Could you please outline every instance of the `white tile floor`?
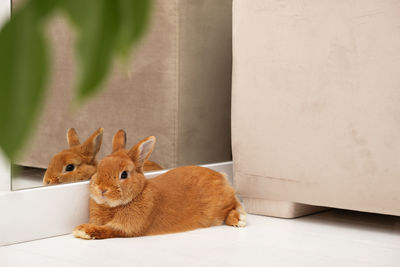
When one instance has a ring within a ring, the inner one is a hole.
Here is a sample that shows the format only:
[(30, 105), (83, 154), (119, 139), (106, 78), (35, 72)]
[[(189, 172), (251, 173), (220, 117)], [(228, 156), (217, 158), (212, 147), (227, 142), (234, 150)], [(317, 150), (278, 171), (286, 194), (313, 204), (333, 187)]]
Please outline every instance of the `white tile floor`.
[(70, 235), (63, 236), (13, 245), (0, 248), (0, 266), (141, 266), (250, 266), (395, 266), (400, 266), (400, 217), (386, 216), (339, 210), (333, 210), (293, 220), (289, 220), (250, 215), (248, 217), (248, 227), (241, 229), (223, 226), (201, 229), (185, 233), (147, 237), (87, 241), (74, 238)]

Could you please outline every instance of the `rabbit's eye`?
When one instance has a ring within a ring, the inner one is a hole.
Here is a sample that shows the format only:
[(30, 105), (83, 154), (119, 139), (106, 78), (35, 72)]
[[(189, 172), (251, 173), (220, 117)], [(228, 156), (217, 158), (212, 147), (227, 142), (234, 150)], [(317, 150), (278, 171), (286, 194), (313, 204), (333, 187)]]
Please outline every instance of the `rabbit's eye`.
[(127, 171), (123, 171), (120, 176), (121, 179), (125, 179), (128, 178), (128, 174)]
[(73, 164), (68, 164), (65, 169), (67, 172), (70, 172), (74, 170), (74, 168), (75, 168)]

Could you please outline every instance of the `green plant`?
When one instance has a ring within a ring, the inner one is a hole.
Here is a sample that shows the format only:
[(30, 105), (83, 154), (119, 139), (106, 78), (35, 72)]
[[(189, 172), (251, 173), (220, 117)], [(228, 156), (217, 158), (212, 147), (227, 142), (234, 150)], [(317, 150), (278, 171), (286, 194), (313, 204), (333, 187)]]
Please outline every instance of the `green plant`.
[(78, 79), (76, 83), (75, 100), (79, 104), (97, 92), (108, 73), (112, 64), (112, 58), (117, 55), (125, 57), (129, 54), (131, 48), (139, 39), (144, 32), (152, 0), (30, 0), (12, 14), (12, 19), (5, 24), (0, 33), (0, 148), (10, 160), (15, 160), (34, 127), (46, 90), (46, 82), (50, 72), (47, 43), (43, 33), (45, 24), (51, 16), (57, 12), (65, 14), (77, 31), (76, 52), (78, 67)]

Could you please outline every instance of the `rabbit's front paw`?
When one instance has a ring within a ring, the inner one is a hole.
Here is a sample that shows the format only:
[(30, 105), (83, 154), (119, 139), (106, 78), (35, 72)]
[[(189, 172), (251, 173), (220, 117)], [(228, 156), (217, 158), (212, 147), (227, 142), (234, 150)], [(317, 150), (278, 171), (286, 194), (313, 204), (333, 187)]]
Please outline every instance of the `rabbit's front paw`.
[(76, 227), (73, 232), (73, 235), (78, 238), (90, 240), (91, 239), (97, 239), (104, 238), (104, 230), (102, 226), (100, 226), (92, 224), (83, 224)]

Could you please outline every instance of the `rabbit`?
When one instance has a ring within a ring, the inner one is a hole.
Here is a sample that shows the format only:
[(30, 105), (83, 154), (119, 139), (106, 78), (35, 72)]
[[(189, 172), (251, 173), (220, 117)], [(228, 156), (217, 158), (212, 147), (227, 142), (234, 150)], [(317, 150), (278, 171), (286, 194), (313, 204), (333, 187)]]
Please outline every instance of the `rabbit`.
[(43, 184), (48, 185), (59, 184), (63, 183), (81, 181), (90, 179), (97, 169), (97, 163), (96, 156), (100, 149), (102, 142), (103, 132), (103, 128), (100, 128), (93, 133), (83, 144), (80, 144), (78, 136), (74, 128), (67, 129), (67, 140), (69, 145), (69, 149), (64, 150), (56, 154), (51, 160), (43, 178)]
[[(67, 140), (70, 148), (62, 151), (54, 156), (51, 160), (43, 178), (43, 185), (49, 185), (80, 181), (89, 180), (96, 171), (97, 169), (97, 165), (96, 156), (100, 149), (102, 141), (103, 131), (103, 127), (97, 130), (82, 144), (80, 144), (78, 136), (74, 128), (67, 129)], [(144, 171), (162, 170), (163, 168), (155, 162), (150, 161), (146, 161), (144, 165)], [(125, 134), (123, 130), (119, 130), (118, 134), (122, 135), (118, 138), (123, 138), (126, 140)]]
[(120, 135), (113, 138), (113, 152), (99, 162), (97, 171), (90, 181), (89, 223), (76, 226), (72, 233), (75, 237), (85, 239), (101, 239), (119, 237), (132, 237), (181, 232), (204, 227), (219, 225), (224, 223), (231, 226), (242, 227), (246, 225), (246, 214), (232, 188), (223, 174), (204, 167), (194, 166), (186, 166), (173, 169), (152, 179), (146, 179), (143, 173), (143, 164), (149, 157), (154, 147), (156, 138), (152, 136), (145, 138), (129, 150), (124, 149), (125, 140)]

